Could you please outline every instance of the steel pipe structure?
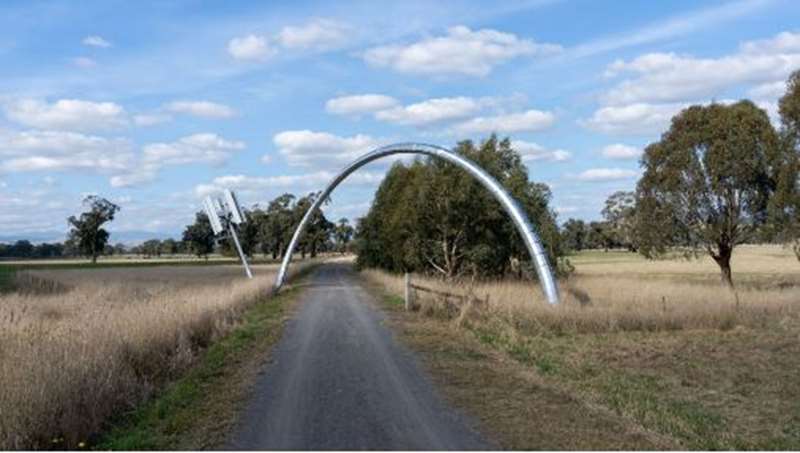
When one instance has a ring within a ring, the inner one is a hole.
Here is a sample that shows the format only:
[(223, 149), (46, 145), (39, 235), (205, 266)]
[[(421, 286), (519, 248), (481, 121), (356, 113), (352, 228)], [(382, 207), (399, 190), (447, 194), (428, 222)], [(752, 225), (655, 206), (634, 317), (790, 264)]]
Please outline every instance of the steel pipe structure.
[(353, 172), (372, 161), (395, 154), (413, 154), (424, 155), (445, 160), (465, 170), (491, 192), (510, 216), (523, 239), (534, 263), (544, 293), (549, 304), (559, 304), (558, 288), (540, 240), (523, 210), (519, 205), (495, 179), (475, 163), (445, 148), (433, 145), (416, 143), (400, 143), (382, 147), (363, 155), (347, 166), (332, 180), (308, 210), (295, 231), (285, 254), (274, 285), (274, 290), (278, 291), (283, 284), (296, 246), (312, 215), (330, 195), (335, 188)]

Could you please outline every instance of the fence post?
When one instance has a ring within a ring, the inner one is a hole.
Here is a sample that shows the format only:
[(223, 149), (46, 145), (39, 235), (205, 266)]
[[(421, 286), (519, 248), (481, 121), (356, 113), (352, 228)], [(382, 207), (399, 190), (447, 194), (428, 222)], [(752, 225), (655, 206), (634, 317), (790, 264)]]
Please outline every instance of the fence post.
[(405, 291), (404, 292), (405, 310), (410, 311), (412, 303), (412, 295), (411, 291), (412, 291), (410, 280), (410, 275), (407, 271), (404, 276), (404, 287)]

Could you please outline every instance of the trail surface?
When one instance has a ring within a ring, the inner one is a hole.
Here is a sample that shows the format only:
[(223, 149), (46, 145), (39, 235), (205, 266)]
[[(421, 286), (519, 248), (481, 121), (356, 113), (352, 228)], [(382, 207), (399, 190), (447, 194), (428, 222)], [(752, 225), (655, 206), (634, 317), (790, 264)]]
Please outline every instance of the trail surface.
[(470, 427), (472, 422), (444, 402), (409, 350), (396, 342), (391, 333), (383, 324), (384, 315), (370, 303), (370, 295), (361, 287), (348, 264), (330, 264), (321, 267), (308, 279), (310, 287), (304, 291), (296, 317), (290, 321), (255, 387), (254, 395), (226, 447), (230, 449), (295, 450), (467, 450), (495, 448)]

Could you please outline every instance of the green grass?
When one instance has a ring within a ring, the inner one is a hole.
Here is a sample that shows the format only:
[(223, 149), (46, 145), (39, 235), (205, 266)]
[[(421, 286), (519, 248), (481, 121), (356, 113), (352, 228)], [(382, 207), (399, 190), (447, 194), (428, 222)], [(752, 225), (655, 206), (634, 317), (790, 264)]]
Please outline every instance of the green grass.
[(403, 298), (401, 297), (389, 294), (384, 294), (383, 297), (384, 303), (391, 308), (395, 309), (400, 308), (404, 308), (405, 302)]
[(0, 293), (9, 291), (13, 290), (14, 276), (16, 269), (15, 267), (11, 266), (0, 265)]
[(245, 313), (242, 324), (228, 335), (210, 346), (200, 358), (198, 363), (187, 374), (170, 385), (159, 395), (112, 423), (112, 427), (91, 446), (95, 450), (164, 450), (181, 449), (186, 435), (205, 419), (214, 418), (216, 407), (232, 403), (228, 401), (213, 401), (226, 397), (225, 388), (230, 385), (237, 366), (252, 360), (277, 341), (280, 335), (282, 320), (291, 302), (301, 289), (292, 288), (274, 297), (259, 302)]
[[(13, 278), (16, 271), (37, 270), (82, 269), (86, 270), (104, 268), (154, 267), (169, 266), (212, 266), (238, 264), (238, 260), (233, 259), (227, 260), (184, 260), (164, 261), (115, 261), (111, 262), (101, 261), (92, 264), (90, 260), (81, 261), (70, 259), (62, 262), (46, 262), (6, 263), (0, 262), (0, 293), (13, 290)], [(268, 259), (254, 259), (249, 261), (250, 265), (271, 264), (279, 263), (279, 261)]]
[[(552, 379), (553, 385), (570, 389), (572, 393), (586, 396), (626, 418), (633, 420), (645, 429), (676, 440), (685, 448), (691, 450), (723, 450), (727, 449), (764, 450), (796, 450), (800, 444), (800, 405), (797, 414), (784, 422), (777, 421), (780, 433), (771, 437), (753, 437), (732, 430), (732, 423), (720, 411), (714, 397), (704, 390), (701, 396), (699, 388), (688, 393), (678, 378), (670, 373), (648, 372), (610, 364), (593, 358), (591, 351), (610, 348), (626, 334), (598, 336), (588, 335), (572, 337), (511, 336), (485, 325), (467, 327), (481, 343), (506, 353), (516, 361), (534, 369), (546, 380)], [(688, 358), (675, 366), (687, 368), (698, 367)], [(570, 352), (581, 351), (579, 360), (569, 360)], [(708, 366), (701, 358), (696, 357), (702, 369)], [(633, 342), (635, 335), (629, 337)], [(728, 379), (720, 375), (721, 380)]]

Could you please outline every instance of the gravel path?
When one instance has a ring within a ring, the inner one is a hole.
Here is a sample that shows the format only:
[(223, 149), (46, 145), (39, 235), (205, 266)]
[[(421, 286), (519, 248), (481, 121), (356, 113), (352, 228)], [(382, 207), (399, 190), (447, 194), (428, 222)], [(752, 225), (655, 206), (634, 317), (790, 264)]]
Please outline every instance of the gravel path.
[(253, 398), (242, 414), (239, 424), (225, 448), (230, 449), (295, 450), (484, 450), (494, 448), (471, 428), (471, 421), (444, 402), (409, 350), (396, 342), (391, 333), (383, 324), (384, 315), (370, 302), (370, 295), (360, 286), (348, 264), (330, 264), (320, 267), (309, 279), (309, 287), (304, 291), (296, 317), (290, 321), (255, 387)]

